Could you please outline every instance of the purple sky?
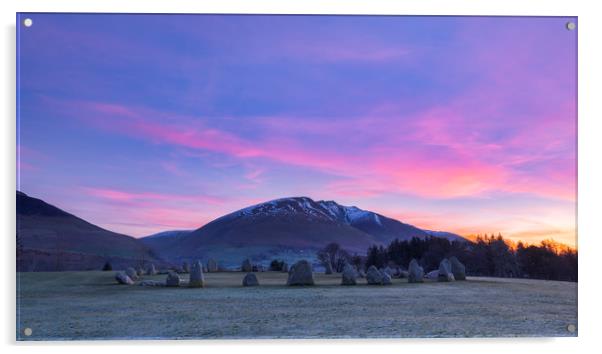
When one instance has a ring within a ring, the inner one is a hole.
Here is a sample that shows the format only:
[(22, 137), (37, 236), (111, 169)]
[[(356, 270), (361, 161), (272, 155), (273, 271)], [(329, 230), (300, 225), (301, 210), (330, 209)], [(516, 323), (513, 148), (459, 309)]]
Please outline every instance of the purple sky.
[(576, 160), (576, 32), (565, 29), (568, 18), (277, 16), (27, 14), (34, 21), (31, 28), (20, 26), (18, 35), (20, 176), (18, 188), (108, 229), (138, 237), (163, 230), (196, 228), (219, 216), (254, 203), (286, 196), (307, 196), (372, 210), (417, 226), (463, 234), (496, 233), (532, 242), (548, 238), (574, 245), (576, 241), (575, 216)]

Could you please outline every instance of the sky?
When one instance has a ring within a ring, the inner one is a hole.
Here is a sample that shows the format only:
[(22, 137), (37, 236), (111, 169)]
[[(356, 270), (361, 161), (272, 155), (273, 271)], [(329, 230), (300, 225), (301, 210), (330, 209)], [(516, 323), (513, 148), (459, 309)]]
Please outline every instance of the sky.
[(576, 246), (576, 63), (577, 31), (566, 30), (568, 18), (352, 16), (308, 16), (21, 14), (19, 19), (32, 18), (32, 27), (18, 26), (18, 189), (110, 230), (138, 237), (165, 230), (197, 228), (224, 214), (271, 199), (300, 196), (358, 206), (422, 228), (454, 232), (464, 235), (500, 233), (509, 239), (536, 242), (548, 238)]

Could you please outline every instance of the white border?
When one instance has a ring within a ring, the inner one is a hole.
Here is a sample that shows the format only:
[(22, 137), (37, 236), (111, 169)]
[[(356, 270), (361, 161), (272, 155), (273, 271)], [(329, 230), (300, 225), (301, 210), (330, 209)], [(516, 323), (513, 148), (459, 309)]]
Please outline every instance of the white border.
[[(418, 0), (414, 1), (374, 0), (369, 1), (343, 0), (314, 1), (310, 0), (224, 0), (220, 1), (150, 0), (22, 0), (15, 2), (5, 0), (0, 3), (3, 35), (0, 97), (4, 113), (2, 123), (2, 152), (0, 162), (3, 168), (1, 189), (2, 199), (0, 214), (2, 228), (4, 285), (1, 293), (4, 318), (1, 323), (2, 343), (9, 352), (80, 353), (84, 348), (91, 353), (105, 353), (109, 351), (134, 351), (143, 350), (147, 353), (164, 353), (172, 344), (178, 352), (218, 351), (223, 350), (256, 353), (305, 353), (319, 351), (361, 353), (371, 350), (387, 351), (400, 350), (407, 352), (425, 351), (475, 353), (504, 353), (522, 349), (527, 352), (542, 351), (549, 353), (571, 353), (592, 350), (602, 337), (597, 331), (601, 317), (599, 300), (601, 283), (597, 258), (602, 249), (601, 211), (599, 207), (602, 183), (600, 121), (602, 117), (600, 93), (602, 53), (600, 46), (602, 13), (595, 10), (596, 1), (518, 0)], [(96, 342), (46, 343), (15, 343), (15, 282), (14, 247), (15, 221), (14, 201), (15, 179), (15, 83), (14, 78), (15, 16), (15, 12), (110, 12), (199, 13), (380, 14), (431, 15), (536, 15), (579, 16), (579, 217), (580, 280), (579, 285), (579, 338), (541, 339), (525, 339), (345, 340), (230, 341)]]

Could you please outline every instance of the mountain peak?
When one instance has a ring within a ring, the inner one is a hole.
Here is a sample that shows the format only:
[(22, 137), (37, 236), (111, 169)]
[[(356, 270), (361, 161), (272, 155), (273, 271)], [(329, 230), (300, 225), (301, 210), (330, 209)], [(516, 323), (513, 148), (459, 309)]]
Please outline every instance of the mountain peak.
[(279, 215), (302, 214), (312, 217), (350, 224), (356, 219), (373, 216), (378, 222), (378, 216), (371, 212), (360, 209), (354, 206), (344, 206), (332, 200), (326, 201), (321, 200), (317, 201), (305, 196), (291, 197), (279, 198), (245, 208), (226, 216), (228, 217), (250, 217), (264, 215)]
[(198, 229), (178, 237), (147, 237), (143, 241), (168, 259), (220, 258), (233, 260), (235, 265), (241, 257), (262, 259), (271, 258), (281, 255), (285, 258), (296, 252), (305, 255), (315, 254), (315, 251), (329, 243), (336, 242), (350, 252), (362, 253), (371, 245), (376, 244), (385, 245), (395, 239), (408, 240), (414, 237), (425, 238), (430, 235), (423, 230), (376, 213), (353, 206), (344, 206), (332, 200), (317, 200), (304, 196), (294, 196), (275, 199), (246, 207), (216, 219)]

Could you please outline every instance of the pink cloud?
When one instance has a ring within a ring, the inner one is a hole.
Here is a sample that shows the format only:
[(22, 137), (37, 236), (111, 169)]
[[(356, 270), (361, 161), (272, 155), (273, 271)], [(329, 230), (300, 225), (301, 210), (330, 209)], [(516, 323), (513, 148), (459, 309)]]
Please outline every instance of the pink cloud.
[[(305, 167), (338, 176), (341, 180), (326, 187), (329, 192), (336, 193), (401, 193), (433, 198), (449, 198), (480, 195), (492, 192), (529, 193), (548, 197), (568, 199), (575, 198), (568, 182), (575, 180), (570, 171), (551, 174), (544, 179), (538, 174), (517, 170), (515, 163), (525, 156), (523, 145), (529, 146), (527, 135), (510, 139), (502, 145), (487, 141), (488, 131), (500, 124), (496, 120), (474, 119), (475, 115), (485, 118), (496, 113), (496, 107), (476, 108), (461, 98), (446, 106), (436, 107), (401, 121), (410, 123), (404, 125), (389, 116), (394, 113), (389, 108), (386, 116), (373, 116), (355, 119), (353, 123), (329, 121), (323, 128), (313, 123), (303, 123), (296, 126), (295, 133), (326, 135), (335, 133), (339, 136), (360, 137), (364, 136), (372, 140), (369, 144), (347, 151), (343, 148), (332, 148), (305, 143), (297, 136), (284, 133), (287, 126), (274, 117), (256, 120), (264, 127), (265, 136), (249, 140), (230, 132), (209, 126), (203, 118), (153, 110), (141, 107), (128, 107), (120, 105), (94, 102), (54, 102), (68, 112), (99, 128), (159, 144), (175, 146), (202, 152), (207, 151), (223, 154), (242, 161), (262, 159), (283, 164)], [(247, 179), (256, 179), (262, 172), (247, 172)], [(564, 164), (571, 164), (572, 160), (564, 160)], [(291, 119), (283, 116), (284, 122)], [(365, 144), (359, 139), (357, 144)]]
[(129, 192), (121, 190), (104, 188), (83, 187), (82, 190), (92, 196), (111, 201), (129, 204), (132, 205), (140, 205), (148, 201), (184, 201), (199, 202), (219, 205), (227, 201), (223, 198), (205, 195), (191, 195), (171, 194), (148, 192)]

